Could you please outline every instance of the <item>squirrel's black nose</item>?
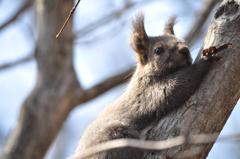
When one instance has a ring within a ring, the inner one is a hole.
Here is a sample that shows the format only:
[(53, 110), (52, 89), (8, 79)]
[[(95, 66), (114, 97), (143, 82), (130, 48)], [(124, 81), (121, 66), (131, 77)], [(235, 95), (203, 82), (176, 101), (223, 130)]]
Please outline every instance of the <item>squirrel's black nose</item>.
[(184, 47), (180, 49), (179, 52), (181, 54), (185, 54), (186, 55), (190, 54), (189, 49), (186, 47)]

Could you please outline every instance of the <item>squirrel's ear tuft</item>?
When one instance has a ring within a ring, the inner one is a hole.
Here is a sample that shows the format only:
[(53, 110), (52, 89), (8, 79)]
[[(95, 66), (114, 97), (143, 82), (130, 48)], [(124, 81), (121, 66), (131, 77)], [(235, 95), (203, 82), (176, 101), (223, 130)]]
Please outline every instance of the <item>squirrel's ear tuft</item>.
[(164, 34), (167, 34), (174, 35), (174, 26), (176, 22), (176, 16), (171, 16), (168, 20), (166, 24), (165, 25), (164, 30)]
[(148, 45), (148, 37), (145, 30), (144, 23), (144, 15), (141, 13), (135, 17), (135, 18), (132, 23), (133, 27), (133, 30), (131, 38), (131, 45), (135, 52), (138, 54), (140, 61), (142, 64), (145, 63), (146, 56)]

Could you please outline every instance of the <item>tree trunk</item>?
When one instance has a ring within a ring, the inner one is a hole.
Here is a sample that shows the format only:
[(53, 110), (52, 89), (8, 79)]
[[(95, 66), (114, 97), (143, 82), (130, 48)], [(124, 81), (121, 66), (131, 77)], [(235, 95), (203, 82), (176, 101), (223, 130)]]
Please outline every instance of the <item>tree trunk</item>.
[(56, 136), (69, 113), (72, 107), (71, 99), (73, 90), (74, 89), (79, 87), (76, 76), (73, 69), (72, 63), (72, 22), (69, 22), (68, 26), (62, 34), (60, 39), (56, 40), (55, 35), (64, 21), (66, 16), (72, 8), (73, 2), (72, 0), (37, 0), (36, 2), (38, 34), (36, 59), (38, 68), (37, 81), (35, 86), (31, 93), (25, 101), (22, 106), (19, 119), (16, 127), (13, 131), (5, 147), (4, 156), (8, 159), (42, 159), (47, 151), (50, 145)]
[[(240, 6), (240, 0), (225, 0), (218, 9), (215, 14), (205, 39), (204, 48), (207, 48), (211, 46), (219, 46), (220, 44), (231, 43), (233, 44), (232, 48), (221, 52), (220, 55), (222, 59), (214, 64), (210, 71), (203, 82), (200, 87), (190, 99), (181, 108), (167, 116), (167, 117), (160, 121), (158, 127), (151, 133), (160, 135), (159, 140), (169, 138), (174, 136), (183, 135), (207, 133), (220, 133), (227, 120), (238, 100), (240, 96), (240, 54)], [(196, 145), (192, 145), (186, 144), (177, 148), (170, 149), (166, 151), (155, 154), (159, 157), (166, 158), (164, 157), (180, 158), (205, 159), (214, 144), (209, 142), (208, 144)], [(199, 53), (199, 58), (201, 53)]]

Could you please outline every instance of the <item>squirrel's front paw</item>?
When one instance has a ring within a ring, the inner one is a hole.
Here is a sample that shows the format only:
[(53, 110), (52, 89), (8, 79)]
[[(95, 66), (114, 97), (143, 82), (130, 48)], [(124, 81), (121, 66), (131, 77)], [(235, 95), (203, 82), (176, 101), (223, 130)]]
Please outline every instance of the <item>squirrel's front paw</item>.
[(203, 50), (202, 52), (203, 56), (207, 58), (207, 59), (213, 61), (211, 60), (216, 61), (217, 61), (221, 59), (221, 57), (215, 55), (217, 54), (217, 53), (221, 51), (230, 47), (231, 46), (233, 45), (231, 43), (227, 43), (219, 46), (212, 46), (208, 48)]

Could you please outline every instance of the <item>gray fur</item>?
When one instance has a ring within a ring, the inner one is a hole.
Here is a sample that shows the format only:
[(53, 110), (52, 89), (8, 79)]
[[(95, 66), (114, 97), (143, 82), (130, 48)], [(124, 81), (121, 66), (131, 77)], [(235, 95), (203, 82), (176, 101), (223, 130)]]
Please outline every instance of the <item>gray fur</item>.
[[(143, 17), (139, 16), (134, 22), (132, 46), (136, 52), (136, 56), (142, 60), (138, 62), (136, 70), (132, 78), (126, 91), (114, 103), (107, 107), (103, 112), (86, 130), (81, 139), (77, 152), (79, 154), (89, 147), (96, 145), (96, 144), (119, 138), (150, 138), (145, 134), (143, 133), (146, 128), (154, 128), (160, 119), (183, 105), (199, 86), (202, 80), (209, 69), (212, 60), (203, 59), (192, 65), (192, 60), (186, 44), (171, 34), (164, 34), (163, 36), (151, 37), (147, 37), (143, 23)], [(148, 158), (147, 152), (142, 151), (130, 148), (123, 148), (121, 149), (113, 150), (97, 154), (88, 158), (95, 159), (135, 159)], [(155, 49), (160, 46), (162, 52), (158, 56)]]

